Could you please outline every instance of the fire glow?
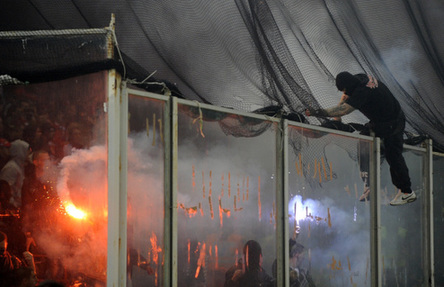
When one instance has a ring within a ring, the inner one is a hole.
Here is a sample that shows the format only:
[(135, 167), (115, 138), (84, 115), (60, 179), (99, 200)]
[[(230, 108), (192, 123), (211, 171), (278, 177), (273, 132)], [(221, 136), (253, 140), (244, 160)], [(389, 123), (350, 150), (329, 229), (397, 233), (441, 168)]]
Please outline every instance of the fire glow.
[(67, 213), (68, 214), (72, 217), (80, 220), (85, 219), (87, 215), (85, 212), (79, 209), (71, 203), (65, 205), (65, 209)]

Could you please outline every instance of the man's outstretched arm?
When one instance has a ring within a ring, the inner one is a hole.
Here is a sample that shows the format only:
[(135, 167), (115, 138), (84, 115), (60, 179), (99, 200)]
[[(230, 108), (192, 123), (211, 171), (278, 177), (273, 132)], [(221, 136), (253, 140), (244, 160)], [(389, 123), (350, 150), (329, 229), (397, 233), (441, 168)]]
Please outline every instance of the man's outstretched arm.
[(308, 116), (329, 117), (341, 117), (350, 113), (355, 109), (350, 105), (344, 102), (333, 107), (325, 109), (320, 109), (314, 110), (316, 109), (308, 108), (306, 111), (306, 115)]

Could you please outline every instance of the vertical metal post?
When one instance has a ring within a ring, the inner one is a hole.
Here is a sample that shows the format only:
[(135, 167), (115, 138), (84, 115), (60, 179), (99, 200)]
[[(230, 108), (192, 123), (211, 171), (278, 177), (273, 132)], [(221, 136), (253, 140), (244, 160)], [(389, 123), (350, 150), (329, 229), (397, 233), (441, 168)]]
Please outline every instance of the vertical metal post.
[(370, 210), (371, 219), (370, 221), (371, 229), (370, 236), (371, 244), (370, 248), (371, 258), (371, 276), (372, 282), (371, 286), (376, 287), (382, 286), (381, 257), (381, 249), (380, 230), (381, 226), (380, 221), (380, 139), (372, 134), (374, 139), (370, 163), (370, 187), (371, 191)]
[(171, 262), (172, 256), (171, 249), (172, 241), (171, 243), (172, 233), (172, 184), (172, 138), (173, 134), (172, 129), (172, 108), (171, 97), (165, 104), (164, 115), (165, 113), (164, 120), (164, 254), (163, 277), (163, 286), (173, 286), (171, 282), (172, 276), (172, 266)]
[(177, 247), (178, 242), (177, 239), (178, 234), (177, 223), (177, 203), (178, 181), (178, 120), (178, 105), (177, 98), (173, 97), (172, 114), (172, 146), (172, 187), (171, 206), (170, 204), (172, 223), (172, 238), (171, 242), (172, 258), (172, 286), (178, 286), (178, 270), (177, 260), (178, 256)]
[(108, 219), (107, 242), (107, 286), (119, 286), (119, 258), (121, 245), (119, 217), (120, 217), (120, 196), (119, 192), (120, 186), (120, 125), (120, 75), (114, 70), (110, 70), (108, 76), (108, 96), (106, 106), (108, 114), (108, 166)]
[(119, 200), (120, 198), (119, 207), (119, 234), (120, 238), (119, 249), (119, 287), (126, 287), (127, 277), (127, 203), (127, 178), (128, 168), (127, 152), (128, 130), (128, 93), (126, 83), (124, 80), (122, 83), (122, 90), (120, 94), (120, 185)]
[(163, 286), (176, 286), (172, 284), (172, 244), (173, 222), (172, 217), (174, 213), (172, 209), (173, 185), (172, 180), (174, 171), (172, 167), (173, 153), (173, 140), (176, 136), (172, 128), (174, 119), (173, 114), (173, 107), (172, 98), (170, 98), (165, 105), (164, 143), (164, 253)]
[(288, 120), (281, 120), (279, 123), (279, 127), (280, 131), (276, 135), (277, 176), (276, 191), (276, 200), (277, 226), (276, 230), (277, 244), (277, 286), (289, 286), (289, 278), (288, 274), (289, 266), (289, 250), (288, 213), (288, 163), (287, 159), (288, 155), (288, 138), (287, 134), (288, 124)]
[(424, 275), (426, 286), (435, 286), (434, 277), (434, 230), (433, 197), (433, 151), (432, 140), (428, 139), (426, 142), (426, 157), (424, 163), (424, 189), (422, 193), (424, 197), (422, 201), (422, 206), (424, 222), (423, 224), (424, 246), (423, 255), (424, 253)]
[(167, 115), (166, 119), (165, 130), (165, 192), (164, 207), (165, 211), (164, 230), (164, 254), (165, 258), (164, 269), (164, 286), (178, 286), (177, 277), (177, 192), (177, 165), (178, 143), (178, 107), (177, 98), (173, 97), (170, 97), (165, 110)]

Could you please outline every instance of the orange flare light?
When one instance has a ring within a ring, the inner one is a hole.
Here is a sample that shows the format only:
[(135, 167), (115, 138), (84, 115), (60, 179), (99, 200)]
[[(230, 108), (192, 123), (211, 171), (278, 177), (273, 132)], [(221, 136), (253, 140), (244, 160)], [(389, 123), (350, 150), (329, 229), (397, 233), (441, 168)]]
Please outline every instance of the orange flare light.
[(71, 216), (77, 219), (85, 219), (87, 214), (83, 211), (77, 208), (71, 203), (72, 204), (67, 204), (65, 207), (66, 212)]

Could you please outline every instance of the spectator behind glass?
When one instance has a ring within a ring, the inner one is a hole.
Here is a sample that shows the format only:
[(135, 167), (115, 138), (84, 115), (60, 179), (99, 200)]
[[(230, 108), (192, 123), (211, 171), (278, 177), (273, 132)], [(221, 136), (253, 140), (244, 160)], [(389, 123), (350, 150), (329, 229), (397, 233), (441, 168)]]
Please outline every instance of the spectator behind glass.
[(254, 240), (250, 240), (244, 245), (243, 252), (244, 264), (242, 265), (242, 269), (236, 269), (233, 275), (229, 278), (225, 277), (228, 279), (225, 283), (224, 287), (257, 287), (255, 286), (268, 287), (275, 286), (275, 280), (266, 273), (262, 266), (262, 252), (260, 244)]
[(35, 104), (32, 102), (27, 100), (23, 100), (21, 101), (22, 121), (25, 126), (36, 126), (37, 124), (37, 113)]
[(68, 127), (67, 131), (68, 133), (68, 144), (65, 145), (63, 149), (64, 156), (70, 155), (71, 154), (73, 149), (83, 149), (84, 147), (82, 131), (80, 124), (76, 123), (71, 123)]
[(17, 103), (12, 102), (5, 105), (2, 112), (3, 122), (3, 127), (4, 137), (11, 141), (22, 138), (23, 133), (24, 123), (22, 119), (21, 109), (18, 107)]
[(23, 253), (24, 262), (17, 257), (9, 253), (7, 249), (8, 245), (7, 235), (4, 232), (0, 231), (0, 279), (6, 274), (21, 267), (30, 267), (35, 273), (35, 266), (33, 256), (30, 252), (26, 251)]
[[(302, 268), (302, 263), (304, 259), (304, 254), (305, 248), (302, 244), (298, 243), (293, 239), (289, 239), (289, 250), (290, 254), (289, 258), (290, 270), (290, 287), (302, 287), (300, 286), (309, 287), (315, 287), (314, 281), (308, 271)], [(273, 277), (277, 277), (277, 261), (275, 260), (272, 267)]]
[(0, 213), (4, 214), (16, 208), (10, 203), (11, 195), (12, 197), (11, 189), (8, 183), (4, 180), (0, 180)]
[(28, 159), (29, 154), (30, 156), (29, 144), (24, 141), (20, 140), (16, 140), (11, 143), (10, 152), (11, 158), (0, 171), (0, 180), (5, 180), (10, 185), (12, 193), (11, 202), (15, 207), (21, 207), (21, 191), (23, 183), (25, 176), (25, 164)]
[(31, 125), (27, 125), (23, 130), (23, 135), (22, 140), (28, 143), (31, 149), (35, 150), (37, 145), (38, 146), (37, 138), (38, 139), (37, 133), (39, 132), (39, 128), (34, 124)]
[(10, 142), (3, 138), (0, 138), (0, 170), (1, 170), (10, 158), (10, 146), (11, 146)]
[(55, 148), (53, 140), (55, 132), (55, 129), (53, 123), (49, 121), (47, 121), (42, 123), (40, 127), (41, 131), (42, 143), (43, 144), (42, 149), (47, 151), (51, 157), (55, 157)]
[(2, 282), (0, 283), (0, 287), (35, 287), (37, 283), (37, 278), (35, 273), (33, 269), (29, 267), (23, 266), (19, 268), (14, 270), (13, 270), (4, 276)]
[(29, 163), (26, 168), (26, 175), (22, 189), (22, 202), (21, 213), (25, 230), (36, 231), (40, 228), (45, 228), (56, 218), (59, 207), (61, 203), (56, 191), (56, 181), (57, 171), (48, 153), (43, 150), (37, 150), (32, 152), (32, 163)]
[(0, 136), (3, 137), (4, 137), (4, 129), (3, 120), (1, 116), (0, 117)]

